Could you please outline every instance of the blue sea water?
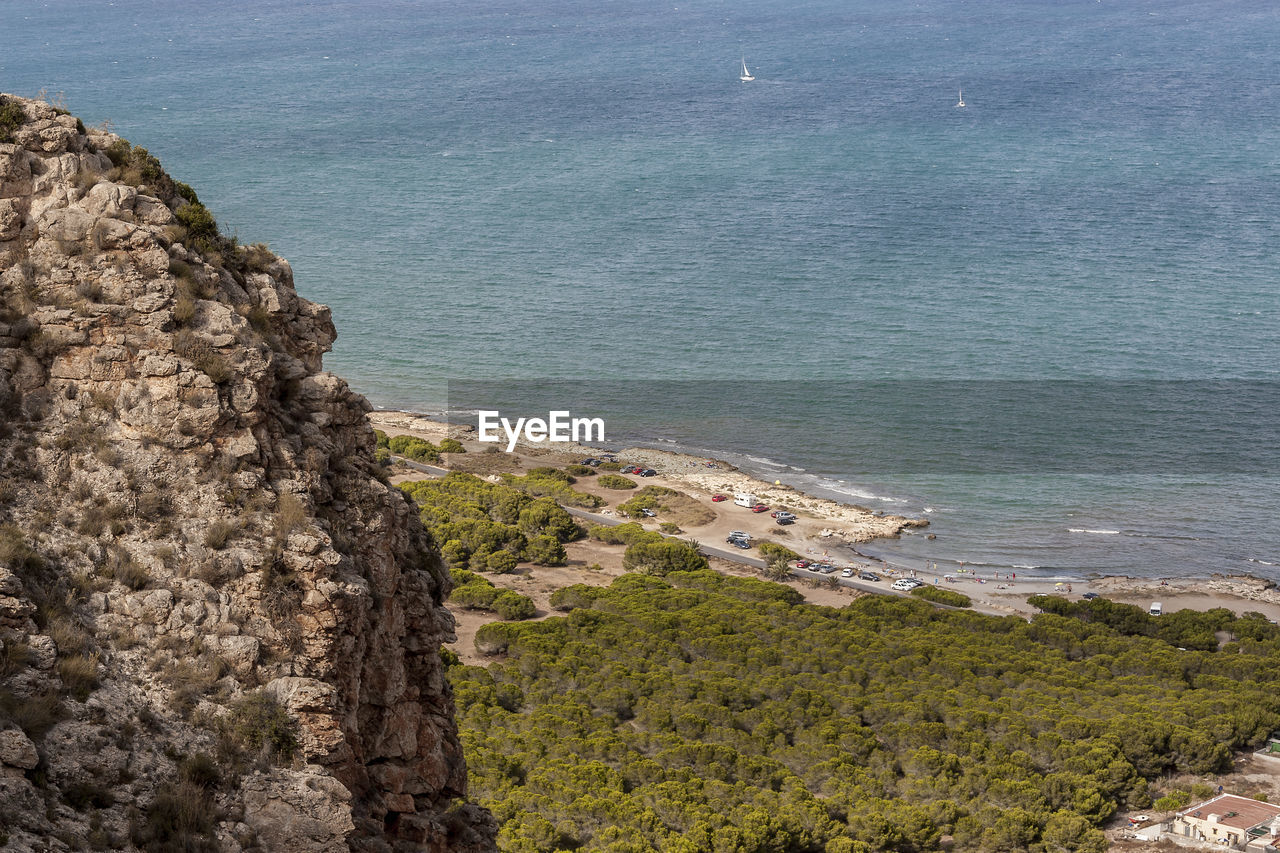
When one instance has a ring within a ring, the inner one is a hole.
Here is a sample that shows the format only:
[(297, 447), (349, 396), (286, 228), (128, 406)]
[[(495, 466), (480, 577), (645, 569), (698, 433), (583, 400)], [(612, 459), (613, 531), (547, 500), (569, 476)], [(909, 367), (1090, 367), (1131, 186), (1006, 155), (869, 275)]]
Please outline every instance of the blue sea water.
[[(58, 93), (89, 124), (105, 120), (197, 189), (226, 230), (290, 258), (302, 294), (332, 306), (340, 339), (325, 364), (381, 406), (435, 411), (445, 405), (450, 381), (557, 378), (616, 385), (615, 399), (651, 379), (686, 381), (658, 403), (640, 392), (609, 421), (612, 434), (722, 453), (759, 473), (889, 511), (928, 516), (935, 541), (916, 534), (865, 549), (904, 565), (954, 561), (1052, 574), (1198, 575), (1246, 571), (1280, 579), (1280, 493), (1276, 468), (1177, 464), (1202, 447), (1160, 446), (1161, 464), (968, 470), (945, 427), (924, 444), (892, 426), (928, 404), (938, 381), (1072, 380), (1113, 381), (1214, 380), (1236, 388), (1247, 409), (1249, 382), (1280, 379), (1280, 296), (1276, 284), (1280, 184), (1280, 9), (1237, 0), (883, 2), (748, 0), (733, 2), (345, 2), (270, 0), (241, 8), (134, 0), (93, 3), (8, 1), (0, 91)], [(878, 380), (901, 389), (877, 432), (842, 390)], [(1046, 413), (1038, 423), (1076, 452), (1095, 440), (1070, 417)], [(936, 452), (936, 467), (876, 463)], [(1230, 427), (1230, 414), (1204, 412), (1209, 427)], [(757, 80), (737, 80), (743, 56)], [(982, 393), (982, 415), (1002, 403)]]

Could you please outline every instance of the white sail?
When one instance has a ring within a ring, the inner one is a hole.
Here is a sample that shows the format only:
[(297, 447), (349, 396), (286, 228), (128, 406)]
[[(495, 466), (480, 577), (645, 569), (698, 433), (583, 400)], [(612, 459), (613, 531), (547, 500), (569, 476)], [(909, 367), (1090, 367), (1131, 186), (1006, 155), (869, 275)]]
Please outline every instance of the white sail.
[(745, 63), (745, 56), (742, 59), (742, 72), (740, 78), (743, 82), (751, 81), (755, 79), (750, 73)]

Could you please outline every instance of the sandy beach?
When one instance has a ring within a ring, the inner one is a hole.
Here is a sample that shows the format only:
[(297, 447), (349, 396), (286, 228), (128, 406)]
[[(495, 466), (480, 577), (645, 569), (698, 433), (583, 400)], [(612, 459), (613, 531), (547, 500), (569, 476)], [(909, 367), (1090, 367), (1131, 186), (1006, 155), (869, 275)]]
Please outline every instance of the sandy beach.
[[(663, 520), (679, 524), (679, 536), (731, 552), (724, 540), (733, 529), (750, 533), (753, 543), (775, 541), (806, 557), (826, 560), (841, 568), (869, 569), (882, 578), (878, 583), (844, 579), (833, 589), (829, 577), (802, 572), (791, 581), (811, 603), (840, 607), (865, 594), (899, 594), (888, 589), (893, 579), (906, 574), (837, 546), (868, 541), (923, 524), (911, 518), (877, 515), (863, 508), (808, 495), (790, 487), (757, 479), (722, 461), (648, 448), (627, 448), (614, 453), (619, 460), (652, 468), (658, 473), (650, 478), (628, 477), (639, 484), (664, 486), (689, 496), (698, 510), (643, 521), (645, 527), (655, 530)], [(1280, 622), (1280, 592), (1271, 583), (1248, 576), (1197, 578), (1141, 578), (1121, 577), (1053, 579), (969, 571), (947, 575), (916, 573), (918, 579), (963, 593), (973, 600), (973, 609), (993, 615), (1032, 616), (1036, 611), (1026, 600), (1034, 594), (1058, 594), (1077, 599), (1089, 592), (1146, 609), (1160, 601), (1165, 613), (1184, 608), (1206, 610), (1222, 607), (1238, 613), (1253, 611)], [(435, 442), (449, 436), (461, 441), (467, 453), (446, 455), (440, 466), (494, 479), (501, 472), (521, 473), (538, 466), (564, 466), (601, 453), (600, 449), (576, 444), (532, 445), (523, 442), (510, 454), (477, 440), (470, 427), (450, 425), (413, 413), (379, 411), (369, 414), (371, 424), (390, 435), (407, 434)], [(553, 615), (548, 599), (555, 590), (576, 583), (606, 585), (622, 573), (622, 548), (588, 540), (567, 545), (568, 565), (556, 568), (523, 566), (512, 575), (489, 575), (491, 581), (528, 595), (538, 606), (538, 619)], [(496, 618), (491, 614), (458, 609), (458, 641), (452, 648), (470, 663), (481, 663), (471, 643), (479, 626)], [(615, 519), (613, 508), (635, 492), (602, 488), (595, 477), (583, 476), (573, 485), (576, 490), (599, 496), (607, 505), (593, 512), (603, 520)], [(736, 493), (750, 493), (773, 510), (787, 510), (798, 516), (795, 524), (780, 527), (768, 512), (755, 513), (732, 502)], [(712, 556), (713, 569), (743, 576), (760, 576), (758, 567)], [(419, 479), (423, 473), (401, 471), (392, 480)], [(744, 558), (760, 559), (754, 547), (741, 553)], [(714, 495), (724, 495), (728, 500), (712, 501)]]

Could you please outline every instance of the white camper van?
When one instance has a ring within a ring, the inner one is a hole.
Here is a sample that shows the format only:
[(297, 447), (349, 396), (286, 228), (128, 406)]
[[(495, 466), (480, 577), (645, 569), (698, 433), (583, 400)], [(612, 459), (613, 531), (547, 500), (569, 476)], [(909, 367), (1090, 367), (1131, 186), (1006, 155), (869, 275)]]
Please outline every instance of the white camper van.
[(1153, 602), (1149, 609), (1149, 615), (1154, 616), (1162, 616), (1162, 604), (1159, 602)]
[(758, 503), (757, 498), (754, 494), (748, 493), (737, 493), (734, 497), (734, 504), (741, 507), (752, 508)]

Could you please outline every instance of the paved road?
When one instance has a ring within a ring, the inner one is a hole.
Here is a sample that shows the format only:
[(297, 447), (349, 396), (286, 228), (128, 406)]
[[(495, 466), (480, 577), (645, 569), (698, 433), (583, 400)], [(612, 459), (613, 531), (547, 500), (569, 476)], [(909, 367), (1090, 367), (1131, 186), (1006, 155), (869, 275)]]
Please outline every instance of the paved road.
[[(797, 578), (816, 579), (834, 578), (842, 586), (867, 592), (888, 595), (907, 595), (888, 587), (892, 580), (877, 582), (862, 581), (856, 578), (843, 578), (836, 574), (825, 575), (801, 569), (793, 568), (790, 573)], [(767, 563), (762, 559), (743, 553), (739, 550), (708, 546), (704, 543), (699, 543), (704, 554), (742, 565), (758, 569), (764, 569)], [(590, 512), (576, 507), (564, 507), (571, 515), (595, 523), (610, 526), (621, 524), (625, 520)], [(410, 468), (438, 477), (448, 474), (447, 469), (410, 460), (400, 456), (392, 457)], [(945, 605), (935, 605), (949, 609)]]

